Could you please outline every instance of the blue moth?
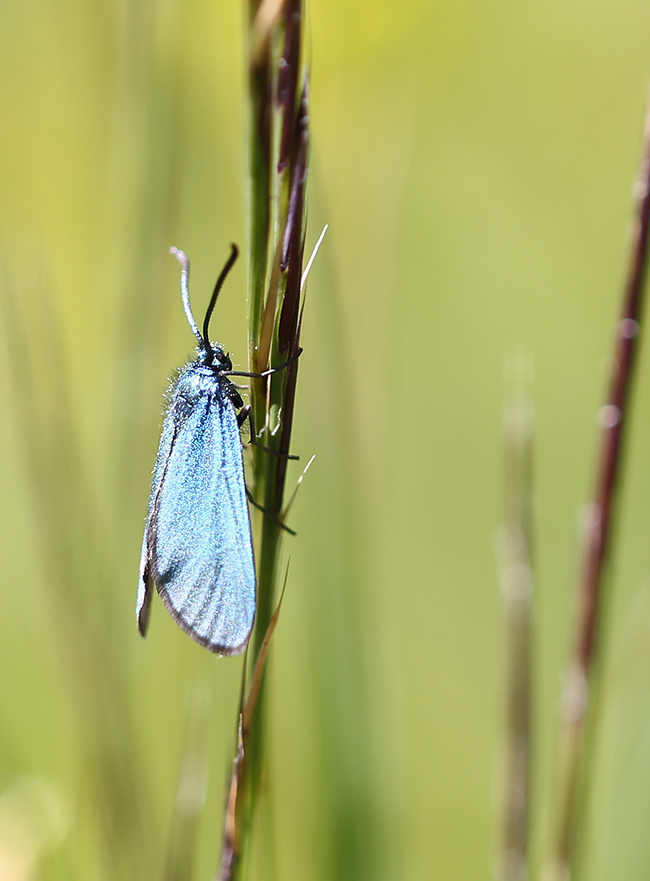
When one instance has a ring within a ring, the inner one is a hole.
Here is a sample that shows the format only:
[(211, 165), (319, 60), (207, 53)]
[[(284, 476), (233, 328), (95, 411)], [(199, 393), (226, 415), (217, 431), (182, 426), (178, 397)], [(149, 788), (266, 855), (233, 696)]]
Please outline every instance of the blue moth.
[(181, 293), (185, 314), (198, 343), (197, 358), (184, 366), (172, 379), (155, 466), (142, 547), (136, 611), (139, 632), (145, 636), (154, 586), (174, 620), (197, 642), (214, 653), (235, 655), (244, 650), (251, 633), (256, 607), (256, 577), (240, 435), (240, 426), (249, 414), (230, 375), (248, 375), (234, 372), (230, 358), (219, 345), (208, 340), (209, 321), (220, 289), (239, 252), (233, 244), (230, 257), (218, 279), (200, 332), (192, 313), (189, 298), (189, 260), (182, 250), (170, 249), (181, 264)]

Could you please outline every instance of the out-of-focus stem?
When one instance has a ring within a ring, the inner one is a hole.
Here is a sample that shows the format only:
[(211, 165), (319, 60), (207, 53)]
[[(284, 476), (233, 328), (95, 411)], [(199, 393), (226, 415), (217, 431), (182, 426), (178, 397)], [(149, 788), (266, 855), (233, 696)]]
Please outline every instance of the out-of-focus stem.
[(599, 414), (600, 438), (593, 500), (587, 508), (584, 525), (582, 559), (578, 588), (577, 624), (572, 658), (565, 676), (562, 696), (559, 741), (559, 789), (554, 813), (559, 825), (546, 875), (547, 881), (568, 881), (574, 877), (581, 783), (588, 771), (583, 765), (587, 711), (595, 696), (591, 694), (595, 661), (597, 660), (601, 625), (602, 587), (614, 522), (616, 495), (619, 487), (625, 427), (629, 419), (629, 400), (640, 327), (648, 253), (648, 235), (650, 223), (650, 112), (646, 117), (641, 168), (634, 193), (636, 202), (627, 276), (620, 319), (617, 323), (607, 399)]
[(503, 598), (506, 642), (506, 717), (505, 771), (503, 801), (503, 833), (499, 875), (501, 881), (525, 881), (527, 874), (527, 855), (530, 794), (529, 766), (531, 725), (531, 631), (532, 573), (531, 561), (533, 492), (532, 477), (533, 405), (527, 386), (532, 363), (523, 356), (511, 360), (511, 376), (504, 406), (503, 434), (505, 457), (505, 515), (499, 534), (498, 552), (500, 581)]

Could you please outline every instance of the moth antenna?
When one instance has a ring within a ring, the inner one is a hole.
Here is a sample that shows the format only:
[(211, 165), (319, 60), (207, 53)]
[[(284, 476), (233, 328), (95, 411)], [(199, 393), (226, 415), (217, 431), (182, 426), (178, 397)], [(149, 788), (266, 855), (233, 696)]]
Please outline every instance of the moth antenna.
[(172, 246), (169, 251), (178, 260), (181, 265), (181, 293), (184, 310), (189, 324), (198, 341), (201, 348), (205, 348), (205, 344), (191, 310), (189, 291), (189, 280), (190, 262), (185, 252), (173, 246)]
[(238, 257), (239, 251), (236, 245), (232, 242), (231, 247), (231, 254), (227, 261), (218, 278), (209, 304), (207, 308), (203, 325), (203, 341), (206, 352), (210, 353), (209, 328), (209, 324), (217, 299), (219, 293), (228, 274)]

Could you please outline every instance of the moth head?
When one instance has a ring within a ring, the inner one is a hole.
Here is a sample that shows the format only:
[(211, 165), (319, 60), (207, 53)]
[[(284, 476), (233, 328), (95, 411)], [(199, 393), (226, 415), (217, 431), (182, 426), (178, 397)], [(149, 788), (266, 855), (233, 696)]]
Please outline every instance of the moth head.
[(218, 372), (223, 371), (232, 371), (232, 362), (230, 357), (221, 347), (216, 344), (211, 343), (209, 350), (203, 349), (204, 357), (203, 362), (206, 366), (210, 366)]

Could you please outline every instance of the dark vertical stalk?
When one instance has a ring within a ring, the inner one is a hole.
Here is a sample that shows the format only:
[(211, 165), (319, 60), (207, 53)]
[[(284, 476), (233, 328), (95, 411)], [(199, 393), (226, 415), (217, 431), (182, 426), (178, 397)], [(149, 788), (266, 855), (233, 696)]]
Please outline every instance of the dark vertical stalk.
[(598, 657), (604, 575), (610, 549), (620, 480), (625, 429), (630, 417), (629, 404), (642, 312), (648, 253), (648, 236), (650, 221), (650, 112), (646, 118), (641, 168), (635, 190), (636, 205), (621, 316), (617, 322), (607, 401), (599, 413), (600, 432), (594, 493), (585, 518), (581, 569), (578, 587), (577, 624), (573, 654), (566, 676), (562, 695), (559, 750), (560, 785), (556, 810), (559, 828), (548, 871), (548, 878), (566, 881), (572, 877), (576, 852), (581, 781), (586, 771), (583, 767), (587, 711), (596, 694), (591, 694), (595, 662)]
[(531, 559), (533, 507), (533, 406), (527, 386), (532, 363), (523, 357), (512, 360), (511, 376), (504, 406), (503, 433), (505, 460), (505, 512), (499, 535), (498, 549), (500, 582), (503, 599), (506, 648), (506, 719), (505, 768), (503, 802), (503, 835), (499, 877), (504, 881), (525, 881), (527, 874), (530, 796), (531, 686), (531, 620), (533, 580)]

